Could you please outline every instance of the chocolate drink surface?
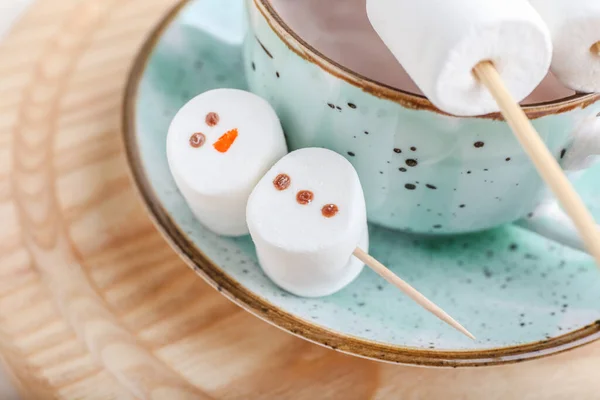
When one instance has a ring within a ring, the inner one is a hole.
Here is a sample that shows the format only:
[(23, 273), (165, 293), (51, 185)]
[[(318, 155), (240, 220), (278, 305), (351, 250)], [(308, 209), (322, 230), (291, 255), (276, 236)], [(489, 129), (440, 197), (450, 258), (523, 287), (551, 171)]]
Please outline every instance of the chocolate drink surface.
[[(286, 24), (308, 43), (329, 58), (365, 77), (411, 93), (422, 94), (418, 88), (375, 32), (367, 18), (366, 9), (366, 0), (270, 0), (274, 7)], [(521, 103), (528, 104), (552, 101), (572, 95), (575, 92), (563, 86), (550, 72), (542, 83)]]

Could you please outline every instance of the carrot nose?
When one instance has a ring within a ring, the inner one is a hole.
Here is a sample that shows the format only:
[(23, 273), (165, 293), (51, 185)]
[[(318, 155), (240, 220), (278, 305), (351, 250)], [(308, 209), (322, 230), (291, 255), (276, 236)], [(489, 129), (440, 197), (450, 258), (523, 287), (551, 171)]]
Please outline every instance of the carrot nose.
[(215, 142), (213, 146), (217, 151), (222, 153), (226, 153), (238, 137), (238, 129), (232, 129), (224, 134)]

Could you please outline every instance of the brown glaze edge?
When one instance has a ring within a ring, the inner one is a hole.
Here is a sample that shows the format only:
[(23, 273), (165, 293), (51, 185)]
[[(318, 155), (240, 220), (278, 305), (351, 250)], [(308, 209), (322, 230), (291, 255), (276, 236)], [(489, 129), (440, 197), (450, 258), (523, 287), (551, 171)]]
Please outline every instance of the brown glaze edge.
[[(429, 111), (446, 116), (469, 119), (487, 119), (499, 121), (503, 121), (504, 117), (498, 112), (479, 116), (465, 117), (458, 117), (442, 111), (433, 105), (426, 97), (413, 93), (401, 90), (363, 76), (332, 60), (307, 43), (287, 25), (267, 0), (252, 0), (273, 31), (289, 49), (308, 62), (318, 65), (324, 71), (376, 97), (394, 102), (408, 109)], [(522, 107), (528, 118), (532, 120), (549, 115), (561, 114), (577, 108), (586, 108), (600, 99), (600, 93), (579, 93), (568, 97), (547, 102), (531, 104)]]
[[(284, 311), (247, 289), (213, 263), (178, 227), (171, 219), (159, 200), (144, 172), (136, 138), (135, 111), (139, 83), (153, 50), (162, 34), (190, 0), (181, 0), (154, 29), (136, 57), (129, 75), (123, 99), (121, 121), (122, 135), (129, 171), (133, 184), (156, 227), (170, 245), (186, 263), (191, 268), (208, 283), (231, 301), (252, 314), (289, 333), (317, 344), (348, 354), (378, 361), (400, 364), (439, 367), (467, 367), (501, 365), (536, 359), (559, 353), (584, 345), (600, 338), (600, 321), (570, 333), (554, 338), (525, 345), (481, 350), (449, 351), (427, 350), (389, 345), (344, 334), (318, 326)], [(517, 359), (504, 360), (506, 357), (520, 357)]]

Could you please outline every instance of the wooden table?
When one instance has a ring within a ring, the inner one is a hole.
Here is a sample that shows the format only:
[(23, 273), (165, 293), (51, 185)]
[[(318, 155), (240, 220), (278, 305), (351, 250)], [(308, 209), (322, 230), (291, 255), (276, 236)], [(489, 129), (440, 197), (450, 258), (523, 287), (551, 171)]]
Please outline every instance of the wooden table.
[(281, 332), (239, 309), (195, 276), (163, 241), (145, 214), (128, 176), (119, 131), (121, 94), (130, 64), (149, 29), (174, 2), (169, 0), (38, 0), (0, 47), (0, 351), (24, 399), (128, 399), (139, 398), (166, 399), (186, 398), (293, 399), (333, 398), (348, 399), (590, 399), (599, 398), (600, 343), (545, 359), (511, 366), (453, 370), (439, 370), (380, 364), (336, 353)]

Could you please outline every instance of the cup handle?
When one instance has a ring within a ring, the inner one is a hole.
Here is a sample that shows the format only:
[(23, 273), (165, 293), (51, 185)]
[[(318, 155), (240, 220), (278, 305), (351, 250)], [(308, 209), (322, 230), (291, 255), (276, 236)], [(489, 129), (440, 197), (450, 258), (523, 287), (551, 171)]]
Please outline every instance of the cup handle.
[(567, 149), (561, 162), (564, 171), (573, 172), (581, 171), (589, 168), (595, 163), (600, 161), (600, 114), (586, 117), (575, 131), (572, 137), (571, 146)]
[(530, 218), (520, 220), (514, 224), (561, 244), (583, 252), (587, 252), (585, 245), (571, 219), (560, 207), (554, 199), (548, 199), (535, 210)]
[[(576, 228), (570, 218), (560, 207), (556, 200), (552, 197), (547, 197), (545, 201), (537, 207), (530, 218), (524, 219), (515, 223), (516, 225), (536, 233), (542, 236), (572, 248), (586, 252), (585, 246)], [(576, 129), (571, 139), (571, 144), (562, 158), (561, 164), (565, 171), (575, 174), (591, 167), (600, 160), (600, 114), (586, 117)]]

